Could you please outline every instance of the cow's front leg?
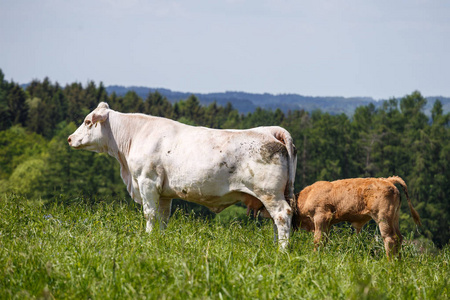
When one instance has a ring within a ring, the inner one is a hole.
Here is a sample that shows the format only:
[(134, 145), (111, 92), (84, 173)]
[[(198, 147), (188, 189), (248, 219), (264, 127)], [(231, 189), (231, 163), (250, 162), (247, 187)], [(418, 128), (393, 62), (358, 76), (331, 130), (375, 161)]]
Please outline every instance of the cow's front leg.
[[(154, 225), (159, 221), (159, 226), (161, 230), (165, 229), (167, 226), (171, 211), (171, 205), (172, 199), (168, 198), (159, 198), (159, 194), (150, 199), (144, 201), (144, 205), (143, 208), (145, 217), (147, 221), (146, 231), (149, 233), (153, 230)], [(158, 200), (152, 200), (154, 199), (160, 199)]]
[(146, 220), (146, 232), (150, 233), (153, 229), (155, 223), (158, 217), (157, 203), (157, 199), (155, 198), (150, 198), (148, 199), (143, 199), (143, 210), (144, 216)]
[(171, 211), (171, 207), (172, 199), (170, 198), (160, 198), (158, 208), (158, 213), (160, 217), (160, 227), (161, 229), (165, 229), (167, 226), (169, 219)]
[(146, 231), (150, 233), (153, 230), (155, 223), (159, 221), (161, 230), (165, 227), (167, 220), (170, 215), (170, 211), (171, 199), (161, 198), (160, 193), (162, 189), (162, 181), (164, 177), (164, 173), (163, 169), (151, 165), (147, 171), (144, 170), (138, 178), (137, 182), (142, 200), (144, 216), (145, 216), (147, 222)]
[(147, 222), (146, 226), (146, 230), (149, 234), (152, 231), (156, 221), (160, 219), (159, 212), (159, 207), (160, 195), (154, 180), (152, 180), (149, 178), (141, 178), (138, 182), (139, 187), (140, 195), (142, 199), (143, 210), (144, 216)]

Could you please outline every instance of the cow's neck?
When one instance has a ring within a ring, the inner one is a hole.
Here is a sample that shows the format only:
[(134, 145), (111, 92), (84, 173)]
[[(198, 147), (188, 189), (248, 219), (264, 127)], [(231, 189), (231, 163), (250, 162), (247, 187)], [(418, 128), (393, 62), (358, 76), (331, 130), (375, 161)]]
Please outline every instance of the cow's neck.
[(131, 145), (134, 139), (134, 136), (139, 130), (143, 125), (139, 123), (139, 119), (133, 118), (128, 114), (125, 114), (112, 111), (108, 118), (111, 130), (111, 138), (109, 139), (108, 152), (109, 154), (119, 160), (121, 155), (121, 159), (127, 159), (130, 151)]
[(116, 158), (120, 164), (120, 173), (130, 195), (134, 198), (134, 192), (132, 188), (132, 181), (131, 174), (128, 163), (129, 154), (134, 135), (138, 132), (142, 125), (138, 123), (139, 119), (133, 118), (129, 115), (111, 111), (108, 118), (110, 129), (110, 133), (111, 135), (109, 139), (108, 150), (108, 154)]

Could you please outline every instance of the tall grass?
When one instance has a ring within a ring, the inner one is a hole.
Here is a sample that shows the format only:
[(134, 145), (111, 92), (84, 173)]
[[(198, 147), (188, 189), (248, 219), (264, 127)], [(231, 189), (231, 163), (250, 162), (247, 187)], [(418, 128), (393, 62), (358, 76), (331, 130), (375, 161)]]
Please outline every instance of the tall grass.
[(381, 241), (377, 240), (373, 230), (365, 230), (357, 237), (348, 226), (332, 230), (328, 245), (314, 253), (311, 233), (298, 232), (293, 235), (288, 251), (278, 251), (270, 221), (257, 222), (252, 220), (245, 222), (234, 221), (206, 220), (178, 211), (172, 217), (166, 231), (147, 234), (140, 206), (126, 201), (109, 202), (79, 198), (46, 204), (11, 195), (0, 197), (0, 299), (54, 298), (61, 299), (231, 299), (445, 299), (449, 297), (450, 251), (448, 246), (441, 250), (423, 251), (411, 244), (404, 247), (402, 260), (387, 261)]

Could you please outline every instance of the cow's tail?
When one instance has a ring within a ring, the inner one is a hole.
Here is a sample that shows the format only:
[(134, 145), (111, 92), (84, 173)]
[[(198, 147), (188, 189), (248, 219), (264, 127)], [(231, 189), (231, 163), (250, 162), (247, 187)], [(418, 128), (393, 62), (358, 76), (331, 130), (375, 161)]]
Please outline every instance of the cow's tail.
[(285, 197), (289, 204), (293, 210), (294, 216), (297, 209), (297, 205), (295, 197), (294, 188), (294, 184), (296, 172), (297, 162), (297, 151), (293, 142), (293, 139), (288, 131), (280, 127), (274, 127), (273, 134), (275, 138), (285, 145), (288, 155), (288, 182), (285, 188)]
[(392, 176), (386, 179), (386, 180), (394, 184), (399, 184), (402, 188), (406, 196), (410, 210), (410, 211), (415, 223), (418, 225), (421, 225), (420, 217), (417, 211), (413, 207), (408, 194), (407, 186), (403, 179), (401, 177), (397, 176)]

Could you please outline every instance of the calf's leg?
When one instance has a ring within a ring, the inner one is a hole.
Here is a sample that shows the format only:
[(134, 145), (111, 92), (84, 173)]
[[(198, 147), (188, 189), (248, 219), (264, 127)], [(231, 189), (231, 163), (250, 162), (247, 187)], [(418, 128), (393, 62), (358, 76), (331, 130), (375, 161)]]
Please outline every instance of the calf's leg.
[(364, 224), (362, 224), (358, 222), (354, 222), (352, 223), (351, 223), (354, 228), (356, 229), (356, 233), (359, 234)]
[(403, 238), (403, 237), (401, 234), (399, 227), (399, 213), (397, 213), (395, 219), (393, 223), (394, 228), (394, 232), (396, 240), (395, 248), (394, 252), (398, 254), (398, 258), (400, 259), (401, 258), (401, 254), (400, 252), (402, 244)]
[(398, 252), (399, 243), (401, 239), (401, 235), (399, 236), (392, 223), (392, 221), (386, 220), (381, 220), (378, 225), (379, 225), (380, 230), (384, 243), (386, 254), (388, 258), (390, 258)]
[[(314, 235), (314, 251), (317, 251), (317, 248), (321, 245), (325, 245), (327, 241), (328, 237), (329, 229), (331, 220), (330, 215), (329, 217), (327, 213), (316, 213), (314, 216), (314, 224), (315, 228)], [(325, 237), (323, 240), (322, 237), (322, 233), (325, 233)]]

